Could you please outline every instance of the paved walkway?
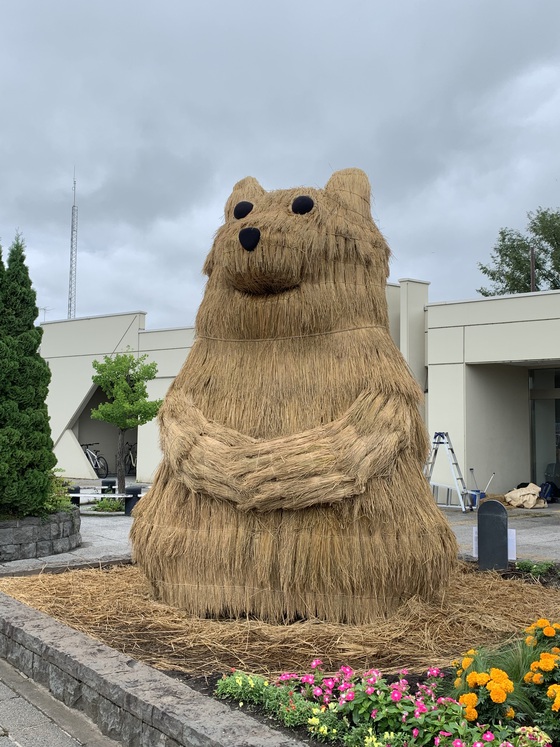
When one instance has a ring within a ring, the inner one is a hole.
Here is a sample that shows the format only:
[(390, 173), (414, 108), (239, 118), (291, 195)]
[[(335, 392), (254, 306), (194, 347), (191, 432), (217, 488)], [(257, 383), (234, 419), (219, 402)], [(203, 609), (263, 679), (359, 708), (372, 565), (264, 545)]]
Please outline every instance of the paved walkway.
[(22, 675), (4, 660), (0, 658), (0, 747), (80, 747), (116, 747), (119, 743), (102, 735), (97, 726), (81, 712), (71, 709), (55, 698), (45, 689)]

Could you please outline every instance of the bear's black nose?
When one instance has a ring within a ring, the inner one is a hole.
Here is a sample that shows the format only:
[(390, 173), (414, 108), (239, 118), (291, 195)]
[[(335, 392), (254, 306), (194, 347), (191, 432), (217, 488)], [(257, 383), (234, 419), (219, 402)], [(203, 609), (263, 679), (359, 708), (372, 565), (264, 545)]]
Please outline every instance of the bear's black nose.
[(260, 238), (260, 229), (253, 227), (249, 227), (242, 229), (239, 233), (239, 239), (242, 246), (245, 250), (249, 251), (253, 251), (257, 246), (259, 242)]

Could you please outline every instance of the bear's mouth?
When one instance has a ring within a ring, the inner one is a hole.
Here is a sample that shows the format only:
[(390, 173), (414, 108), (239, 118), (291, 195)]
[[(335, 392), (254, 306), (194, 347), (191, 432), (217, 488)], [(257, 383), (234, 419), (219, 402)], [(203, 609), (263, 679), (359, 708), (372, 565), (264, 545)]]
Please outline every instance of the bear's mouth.
[(252, 296), (275, 296), (293, 291), (300, 287), (300, 283), (299, 278), (278, 276), (276, 277), (269, 273), (248, 272), (229, 272), (227, 280), (234, 289), (242, 293)]

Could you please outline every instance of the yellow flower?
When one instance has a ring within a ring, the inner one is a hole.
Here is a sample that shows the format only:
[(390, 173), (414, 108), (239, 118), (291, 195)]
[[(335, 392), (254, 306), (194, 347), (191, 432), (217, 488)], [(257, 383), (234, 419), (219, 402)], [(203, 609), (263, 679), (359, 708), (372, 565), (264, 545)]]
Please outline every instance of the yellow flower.
[(315, 726), (319, 724), (319, 718), (317, 718), (316, 716), (308, 719), (308, 724)]
[(533, 624), (526, 628), (525, 631), (526, 633), (530, 634), (534, 633), (535, 629), (535, 625)]
[(318, 730), (321, 735), (326, 735), (328, 731), (328, 730), (327, 726), (323, 725), (319, 727), (319, 730)]
[(525, 683), (532, 683), (533, 679), (533, 672), (529, 671), (524, 675), (523, 679)]
[(552, 647), (551, 652), (551, 653), (556, 654), (560, 654), (560, 647)]
[(526, 645), (532, 647), (536, 646), (537, 641), (535, 637), (531, 635), (528, 635), (525, 640)]
[(455, 688), (459, 688), (461, 686), (462, 682), (461, 678), (459, 677), (457, 678), (456, 678), (454, 682), (454, 686)]
[(504, 715), (506, 719), (513, 719), (515, 715), (515, 713), (514, 709), (510, 706), (506, 711)]
[(558, 630), (560, 630), (560, 623), (553, 623), (553, 627)]
[(457, 675), (461, 675), (463, 673), (463, 669), (462, 668), (458, 668), (460, 669), (457, 669), (456, 673)]
[(540, 619), (536, 621), (537, 622), (533, 624), (537, 627), (543, 628), (549, 626), (551, 624), (549, 620), (544, 618), (540, 618)]
[(475, 708), (467, 707), (465, 711), (465, 718), (469, 721), (474, 721), (476, 720), (478, 716), (478, 712)]
[(473, 661), (472, 657), (467, 656), (462, 659), (462, 666), (463, 670), (465, 670), (471, 665)]
[(476, 655), (477, 651), (474, 649), (472, 648), (467, 651), (467, 655)]
[(557, 634), (555, 628), (549, 625), (543, 628), (543, 634), (548, 637), (553, 637)]
[(496, 684), (490, 691), (490, 695), (491, 699), (494, 703), (504, 703), (507, 697), (505, 690), (501, 686)]

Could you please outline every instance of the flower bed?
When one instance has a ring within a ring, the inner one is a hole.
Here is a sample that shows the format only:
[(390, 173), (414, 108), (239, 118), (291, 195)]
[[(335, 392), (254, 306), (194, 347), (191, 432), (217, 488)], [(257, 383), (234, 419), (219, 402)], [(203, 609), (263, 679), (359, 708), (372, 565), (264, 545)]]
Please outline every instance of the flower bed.
[(305, 726), (317, 741), (352, 747), (404, 747), (432, 745), (436, 747), (484, 747), (491, 744), (502, 747), (525, 747), (541, 745), (560, 746), (560, 624), (541, 618), (526, 630), (527, 638), (513, 641), (499, 649), (470, 650), (456, 663), (456, 676), (452, 685), (440, 669), (432, 667), (414, 687), (407, 678), (408, 670), (401, 670), (397, 678), (387, 679), (375, 668), (360, 675), (343, 665), (336, 674), (323, 673), (321, 660), (314, 659), (309, 673), (286, 672), (272, 682), (261, 676), (234, 671), (219, 682), (215, 691), (218, 697), (236, 700), (241, 707), (246, 703), (255, 704), (287, 726)]

